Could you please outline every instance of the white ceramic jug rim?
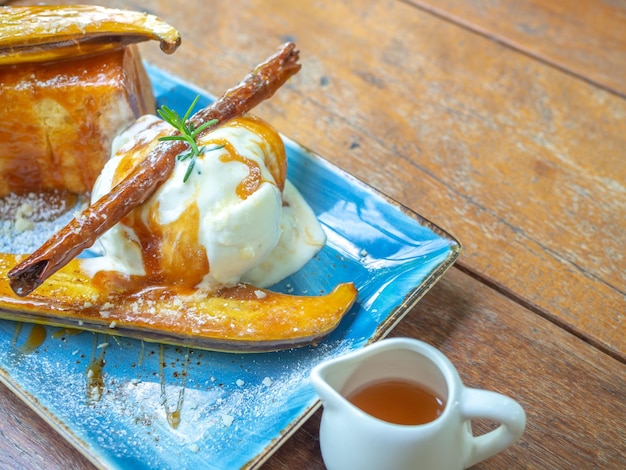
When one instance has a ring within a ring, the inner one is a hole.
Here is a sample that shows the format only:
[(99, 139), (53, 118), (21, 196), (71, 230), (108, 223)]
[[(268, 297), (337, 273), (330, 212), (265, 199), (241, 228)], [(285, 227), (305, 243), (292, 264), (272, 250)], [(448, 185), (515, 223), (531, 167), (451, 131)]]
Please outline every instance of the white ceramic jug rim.
[[(463, 387), (459, 374), (453, 364), (443, 353), (433, 346), (421, 340), (403, 337), (394, 337), (372, 343), (359, 350), (352, 351), (346, 354), (326, 361), (316, 366), (311, 373), (311, 379), (318, 384), (325, 383), (326, 387), (338, 398), (346, 402), (345, 406), (351, 407), (354, 412), (363, 415), (389, 427), (407, 431), (417, 428), (423, 429), (428, 427), (437, 426), (440, 421), (445, 420), (458, 399)], [(363, 360), (385, 352), (399, 349), (408, 350), (424, 357), (435, 365), (446, 383), (447, 391), (444, 409), (442, 413), (435, 419), (426, 423), (411, 425), (393, 423), (383, 420), (363, 411), (348, 401), (342, 394), (327, 383), (324, 375), (325, 371), (344, 363), (349, 363), (358, 359)]]

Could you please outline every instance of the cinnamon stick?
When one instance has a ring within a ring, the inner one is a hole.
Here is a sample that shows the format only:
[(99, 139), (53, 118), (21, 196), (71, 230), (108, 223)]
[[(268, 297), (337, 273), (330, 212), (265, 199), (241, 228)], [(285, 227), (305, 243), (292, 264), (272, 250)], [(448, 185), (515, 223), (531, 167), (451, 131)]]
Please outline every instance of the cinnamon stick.
[[(96, 241), (98, 237), (111, 228), (132, 210), (153, 195), (161, 184), (169, 177), (173, 170), (177, 155), (186, 150), (186, 143), (179, 141), (160, 141), (142, 163), (138, 166), (106, 195), (93, 203), (77, 216), (33, 253), (18, 264), (8, 272), (10, 286), (18, 296), (27, 296), (48, 278)], [(274, 54), (254, 69), (237, 85), (227, 91), (217, 100), (190, 118), (196, 128), (202, 123), (214, 119), (218, 120), (217, 124), (204, 131), (209, 132), (228, 121), (249, 111), (263, 101), (269, 98), (292, 76), (300, 70), (299, 55), (293, 43), (286, 43)]]

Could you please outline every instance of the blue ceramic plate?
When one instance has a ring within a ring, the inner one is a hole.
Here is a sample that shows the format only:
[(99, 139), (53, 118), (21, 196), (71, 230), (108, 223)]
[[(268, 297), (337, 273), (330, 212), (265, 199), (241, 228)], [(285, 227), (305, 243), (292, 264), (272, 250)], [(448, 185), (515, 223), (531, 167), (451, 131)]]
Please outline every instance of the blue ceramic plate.
[[(286, 138), (290, 178), (316, 212), (328, 235), (328, 244), (304, 269), (272, 288), (277, 291), (301, 294), (326, 293), (339, 282), (354, 281), (359, 291), (358, 301), (336, 330), (320, 345), (272, 353), (236, 354), (210, 352), (84, 332), (78, 332), (0, 320), (0, 378), (98, 467), (121, 469), (195, 469), (256, 468), (314, 412), (319, 402), (308, 380), (310, 370), (319, 362), (361, 347), (385, 336), (457, 259), (461, 245), (449, 234)], [(165, 104), (183, 113), (198, 93), (204, 107), (211, 99), (207, 94), (155, 68), (148, 66), (159, 105)]]

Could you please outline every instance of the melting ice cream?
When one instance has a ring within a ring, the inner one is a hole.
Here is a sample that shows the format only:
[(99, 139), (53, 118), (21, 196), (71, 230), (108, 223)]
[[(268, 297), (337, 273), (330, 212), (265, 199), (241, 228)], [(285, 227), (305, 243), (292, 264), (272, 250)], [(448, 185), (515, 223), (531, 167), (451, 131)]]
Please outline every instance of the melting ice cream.
[[(115, 271), (127, 276), (143, 276), (155, 283), (212, 289), (245, 281), (260, 287), (270, 286), (298, 270), (314, 256), (325, 243), (325, 235), (312, 210), (296, 189), (286, 178), (286, 161), (284, 145), (278, 133), (263, 121), (249, 115), (227, 122), (197, 141), (203, 152), (196, 160), (188, 180), (184, 181), (189, 161), (178, 161), (172, 174), (153, 196), (100, 238), (99, 242), (103, 255), (91, 265), (94, 270)], [(112, 157), (103, 170), (93, 189), (92, 199), (96, 200), (105, 194), (145, 157), (161, 136), (173, 135), (173, 127), (154, 116), (144, 116), (114, 141)]]

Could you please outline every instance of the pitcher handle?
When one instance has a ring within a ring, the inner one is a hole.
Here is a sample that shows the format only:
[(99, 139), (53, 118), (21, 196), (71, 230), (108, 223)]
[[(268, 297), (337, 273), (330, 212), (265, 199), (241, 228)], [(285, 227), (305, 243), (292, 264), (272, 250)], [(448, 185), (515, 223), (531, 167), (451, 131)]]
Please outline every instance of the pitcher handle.
[(508, 397), (495, 392), (479, 389), (465, 388), (461, 402), (461, 413), (465, 419), (485, 419), (500, 423), (499, 427), (485, 434), (478, 436), (471, 436), (472, 446), (464, 467), (467, 468), (494, 455), (510, 446), (520, 438), (525, 428), (526, 420), (525, 412), (519, 403)]

